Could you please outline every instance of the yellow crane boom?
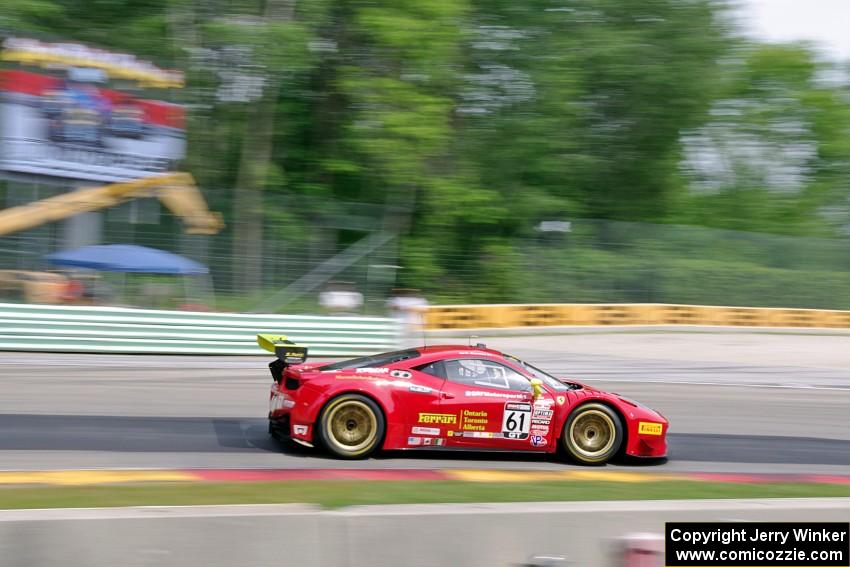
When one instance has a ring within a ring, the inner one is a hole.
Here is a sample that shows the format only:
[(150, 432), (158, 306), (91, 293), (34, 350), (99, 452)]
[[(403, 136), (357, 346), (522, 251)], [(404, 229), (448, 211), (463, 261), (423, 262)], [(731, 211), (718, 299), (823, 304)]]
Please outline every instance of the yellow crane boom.
[(42, 200), (0, 211), (0, 236), (32, 228), (50, 222), (61, 220), (80, 213), (94, 211), (115, 206), (135, 198), (146, 197), (157, 197), (166, 207), (183, 220), (186, 232), (190, 234), (215, 234), (224, 227), (221, 215), (209, 210), (191, 175), (184, 173), (169, 173), (162, 175), (143, 178), (137, 180), (75, 190)]

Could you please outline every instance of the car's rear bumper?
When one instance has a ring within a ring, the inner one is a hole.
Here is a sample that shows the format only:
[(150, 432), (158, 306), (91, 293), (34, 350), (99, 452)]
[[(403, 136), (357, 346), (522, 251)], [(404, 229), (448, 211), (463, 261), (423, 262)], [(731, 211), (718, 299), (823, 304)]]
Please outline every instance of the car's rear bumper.
[(269, 433), (274, 437), (280, 439), (286, 439), (291, 438), (291, 429), (290, 414), (284, 414), (274, 418), (269, 417)]

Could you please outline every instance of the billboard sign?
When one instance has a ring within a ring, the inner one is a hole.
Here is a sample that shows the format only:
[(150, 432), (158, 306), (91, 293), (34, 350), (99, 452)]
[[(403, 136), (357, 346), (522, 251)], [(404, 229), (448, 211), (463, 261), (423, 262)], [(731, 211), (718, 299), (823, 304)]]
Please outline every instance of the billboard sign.
[(184, 84), (181, 72), (161, 69), (132, 55), (105, 51), (73, 43), (48, 43), (37, 40), (11, 37), (4, 40), (0, 55), (5, 65), (0, 71), (0, 171), (106, 183), (132, 180), (176, 169), (176, 163), (185, 156), (184, 107), (162, 100)]

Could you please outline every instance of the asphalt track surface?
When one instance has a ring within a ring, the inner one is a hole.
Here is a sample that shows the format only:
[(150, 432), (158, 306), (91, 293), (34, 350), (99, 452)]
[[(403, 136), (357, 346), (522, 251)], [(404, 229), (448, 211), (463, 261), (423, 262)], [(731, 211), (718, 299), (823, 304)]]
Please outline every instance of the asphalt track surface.
[[(276, 442), (267, 436), (265, 417), (269, 379), (265, 357), (179, 357), (1, 353), (0, 358), (0, 470), (90, 468), (477, 468), (554, 469), (573, 466), (553, 457), (497, 453), (409, 451), (387, 453), (364, 461), (338, 461), (313, 450)], [(671, 420), (670, 457), (667, 461), (619, 463), (611, 466), (649, 468), (660, 471), (831, 473), (850, 474), (850, 336), (778, 336), (746, 334), (644, 333), (490, 339), (491, 346), (508, 350), (548, 370), (570, 376), (641, 401), (661, 411)]]

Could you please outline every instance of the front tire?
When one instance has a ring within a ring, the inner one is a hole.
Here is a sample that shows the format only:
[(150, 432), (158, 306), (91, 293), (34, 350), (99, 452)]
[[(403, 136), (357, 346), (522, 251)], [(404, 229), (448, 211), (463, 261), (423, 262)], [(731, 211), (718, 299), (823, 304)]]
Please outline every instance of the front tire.
[(347, 459), (364, 458), (376, 450), (384, 436), (385, 422), (382, 412), (375, 402), (369, 398), (358, 394), (343, 394), (331, 400), (323, 409), (319, 421), (319, 436), (324, 446), (335, 456)]
[(561, 438), (563, 446), (569, 455), (578, 463), (590, 465), (598, 465), (606, 463), (618, 453), (624, 439), (623, 426), (619, 417), (610, 407), (599, 403), (589, 403), (580, 406), (572, 412), (564, 426)]

